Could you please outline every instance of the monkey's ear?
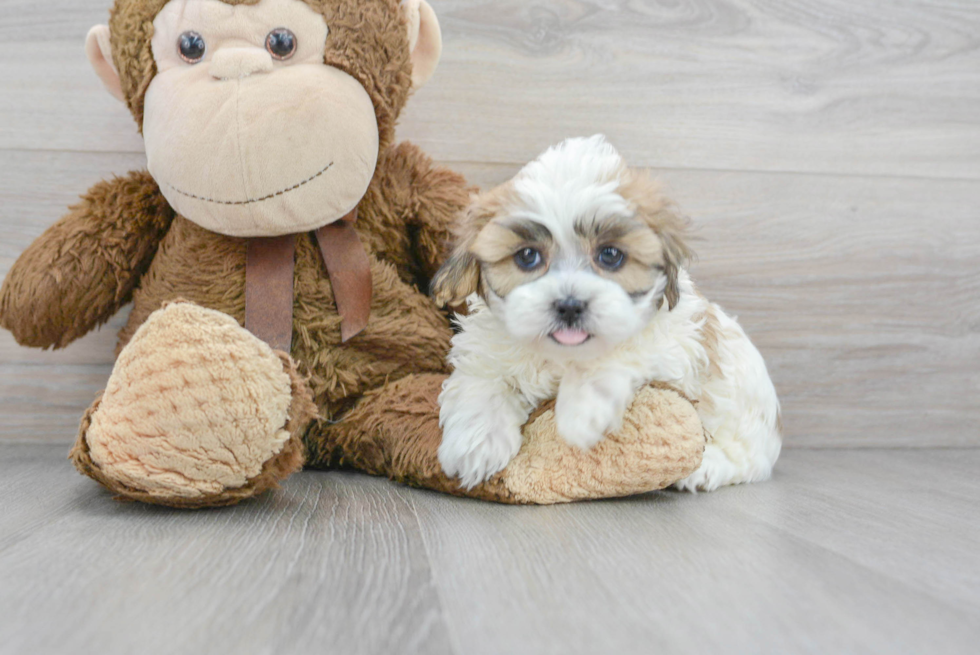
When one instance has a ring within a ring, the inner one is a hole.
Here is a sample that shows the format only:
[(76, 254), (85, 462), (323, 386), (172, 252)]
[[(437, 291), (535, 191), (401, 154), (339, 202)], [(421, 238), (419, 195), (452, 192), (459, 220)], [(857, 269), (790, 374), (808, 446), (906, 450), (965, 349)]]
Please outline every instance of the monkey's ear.
[(109, 93), (125, 104), (125, 97), (123, 93), (119, 76), (113, 64), (110, 41), (110, 28), (105, 25), (97, 25), (88, 32), (85, 49), (87, 56), (92, 67)]
[(406, 19), (412, 63), (412, 88), (417, 89), (423, 86), (433, 75), (438, 65), (442, 51), (442, 42), (441, 29), (435, 13), (426, 0), (402, 0), (402, 9)]
[(463, 305), (467, 297), (478, 290), (480, 282), (480, 267), (477, 258), (465, 248), (459, 246), (445, 264), (441, 267), (432, 280), (430, 287), (430, 294), (439, 307)]

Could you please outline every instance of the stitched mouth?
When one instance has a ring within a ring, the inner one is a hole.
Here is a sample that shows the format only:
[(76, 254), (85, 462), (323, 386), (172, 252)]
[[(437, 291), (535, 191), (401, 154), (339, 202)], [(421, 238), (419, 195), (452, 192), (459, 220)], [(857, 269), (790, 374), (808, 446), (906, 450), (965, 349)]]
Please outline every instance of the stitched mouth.
[(252, 204), (268, 200), (284, 195), (301, 187), (313, 181), (321, 176), (329, 170), (335, 163), (331, 162), (317, 173), (306, 179), (285, 189), (257, 198), (240, 201), (236, 201), (220, 200), (196, 195), (179, 189), (168, 183), (167, 186), (175, 192), (186, 197), (215, 204), (240, 206)]

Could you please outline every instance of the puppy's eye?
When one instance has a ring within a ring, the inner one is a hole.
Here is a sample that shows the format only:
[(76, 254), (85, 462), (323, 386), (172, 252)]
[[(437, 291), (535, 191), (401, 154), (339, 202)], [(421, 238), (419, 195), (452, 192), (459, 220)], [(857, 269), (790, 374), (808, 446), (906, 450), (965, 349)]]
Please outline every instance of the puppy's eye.
[(526, 271), (530, 271), (539, 267), (543, 262), (543, 258), (539, 250), (532, 248), (525, 248), (515, 253), (514, 258), (515, 262), (519, 268)]
[(606, 246), (599, 250), (596, 260), (600, 266), (608, 270), (616, 270), (622, 266), (625, 261), (626, 257), (625, 253), (617, 248), (612, 246)]
[(193, 31), (186, 31), (179, 36), (178, 41), (178, 51), (181, 58), (186, 62), (190, 64), (195, 64), (201, 61), (205, 54), (206, 50), (206, 43), (202, 35)]
[(288, 28), (278, 28), (271, 31), (268, 35), (266, 41), (266, 48), (273, 57), (278, 60), (286, 60), (293, 56), (297, 48), (297, 40), (294, 34)]

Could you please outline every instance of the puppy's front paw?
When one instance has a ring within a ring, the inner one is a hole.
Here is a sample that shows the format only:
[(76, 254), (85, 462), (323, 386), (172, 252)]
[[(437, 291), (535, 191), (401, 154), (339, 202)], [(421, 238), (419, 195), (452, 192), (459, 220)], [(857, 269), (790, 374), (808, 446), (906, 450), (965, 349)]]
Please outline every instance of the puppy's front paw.
[(438, 451), (439, 461), (445, 473), (451, 477), (458, 477), (463, 488), (470, 489), (504, 469), (517, 454), (520, 448), (522, 437), (519, 426), (503, 424), (500, 420), (487, 417), (475, 418), (458, 426), (445, 426), (443, 433), (443, 439)]
[(592, 448), (608, 434), (617, 431), (621, 426), (629, 395), (629, 387), (612, 380), (578, 384), (562, 385), (559, 391), (555, 410), (558, 433), (568, 443), (586, 450)]
[(574, 407), (556, 408), (556, 422), (559, 435), (568, 443), (586, 450), (590, 449), (603, 439), (605, 435), (616, 430), (620, 424), (613, 407), (606, 403), (593, 402), (586, 406)]

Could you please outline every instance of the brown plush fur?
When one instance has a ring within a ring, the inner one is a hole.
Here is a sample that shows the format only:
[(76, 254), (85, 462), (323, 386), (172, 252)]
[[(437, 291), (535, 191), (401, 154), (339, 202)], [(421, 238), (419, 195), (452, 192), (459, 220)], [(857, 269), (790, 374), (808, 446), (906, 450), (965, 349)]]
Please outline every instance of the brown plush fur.
[(323, 436), (316, 441), (329, 451), (326, 461), (335, 466), (348, 466), (378, 475), (386, 475), (404, 483), (441, 492), (509, 504), (548, 504), (626, 495), (660, 489), (694, 472), (701, 462), (705, 440), (695, 407), (677, 391), (658, 384), (640, 391), (625, 419), (623, 428), (588, 452), (569, 445), (557, 435), (554, 418), (554, 401), (544, 404), (531, 416), (524, 428), (525, 441), (519, 454), (505, 470), (469, 491), (462, 489), (456, 480), (447, 478), (436, 457), (441, 438), (438, 397), (446, 375), (411, 375), (367, 394), (337, 427), (319, 423), (312, 429)]
[[(330, 32), (324, 59), (361, 81), (374, 103), (381, 132), (379, 164), (361, 205), (356, 228), (371, 261), (374, 289), (371, 318), (366, 330), (342, 346), (339, 320), (326, 268), (310, 235), (301, 235), (297, 243), (292, 354), (298, 368), (290, 369), (294, 399), (288, 430), (293, 434), (288, 446), (243, 487), (203, 499), (170, 501), (181, 508), (232, 504), (272, 486), (302, 465), (304, 441), (309, 466), (348, 466), (449, 493), (461, 493), (456, 483), (444, 477), (435, 455), (439, 440), (437, 394), (445, 375), (451, 332), (448, 319), (427, 297), (429, 282), (446, 257), (454, 216), (467, 206), (471, 191), (461, 176), (436, 166), (412, 144), (391, 145), (395, 123), (411, 89), (411, 65), (403, 19), (396, 0), (304, 0), (326, 17)], [(21, 344), (61, 348), (106, 320), (131, 298), (135, 305), (120, 338), (120, 350), (150, 314), (169, 301), (182, 298), (243, 321), (246, 241), (210, 232), (173, 213), (146, 171), (94, 186), (82, 202), (38, 239), (11, 268), (0, 291), (0, 322)], [(167, 0), (117, 0), (111, 19), (113, 55), (131, 111), (141, 125), (144, 94), (156, 71), (150, 50), (153, 18)], [(72, 458), (78, 468), (122, 497), (150, 502), (165, 502), (109, 479), (90, 459), (85, 435), (98, 401), (84, 418)], [(533, 497), (516, 497), (500, 476), (466, 494), (500, 502), (534, 502)], [(230, 4), (251, 3), (256, 0), (225, 0)]]
[[(447, 373), (445, 359), (451, 335), (448, 319), (426, 296), (427, 283), (446, 254), (454, 215), (466, 205), (471, 192), (462, 177), (436, 166), (412, 144), (400, 144), (382, 155), (372, 184), (361, 203), (356, 228), (371, 259), (374, 290), (371, 321), (363, 333), (341, 347), (340, 323), (323, 261), (311, 236), (301, 235), (296, 251), (293, 354), (308, 382), (321, 417), (306, 435), (307, 464), (322, 467), (359, 461), (357, 456), (337, 455), (335, 432), (344, 429), (332, 424), (367, 393), (360, 406), (369, 406), (371, 391), (416, 373)], [(144, 195), (114, 194), (100, 185), (91, 193), (104, 200), (100, 205), (88, 202), (59, 221), (16, 262), (0, 290), (1, 322), (20, 342), (33, 345), (63, 347), (95, 325), (108, 319), (131, 295), (134, 305), (127, 325), (120, 334), (120, 350), (150, 314), (168, 302), (181, 298), (244, 320), (245, 240), (217, 235), (160, 208), (167, 205), (146, 173), (138, 172), (110, 184), (123, 190), (140, 184)], [(412, 465), (410, 455), (401, 469), (390, 474), (407, 482), (450, 490), (456, 486), (441, 475), (436, 461)], [(272, 462), (269, 475), (244, 488), (205, 501), (172, 501), (182, 507), (230, 504), (265, 489), (289, 471)], [(120, 495), (149, 502), (141, 492), (120, 487), (92, 466), (81, 437), (71, 456), (81, 470)], [(398, 434), (410, 449), (416, 433), (406, 423)], [(49, 263), (63, 261), (37, 252), (65, 253), (63, 268), (49, 268)], [(437, 408), (427, 420), (435, 426), (435, 439), (438, 435)], [(127, 215), (131, 220), (103, 224), (105, 219)], [(92, 294), (111, 281), (113, 293)], [(380, 475), (388, 473), (382, 466), (362, 467)], [(73, 258), (67, 253), (86, 253), (84, 258)], [(360, 448), (355, 442), (348, 445), (353, 454)], [(74, 317), (84, 311), (84, 325)]]
[[(298, 240), (294, 285), (294, 332), (292, 353), (308, 373), (316, 401), (326, 419), (338, 418), (353, 400), (370, 390), (411, 373), (444, 372), (451, 334), (447, 317), (437, 309), (422, 291), (447, 245), (453, 213), (465, 203), (469, 193), (463, 178), (433, 166), (415, 146), (403, 144), (382, 158), (374, 181), (359, 208), (359, 219), (355, 226), (371, 259), (374, 285), (371, 320), (364, 331), (341, 348), (340, 323), (325, 266), (312, 236), (303, 234)], [(157, 257), (150, 266), (134, 296), (134, 308), (120, 338), (120, 349), (150, 314), (167, 301), (181, 298), (228, 314), (244, 322), (245, 240), (218, 235), (178, 217), (161, 243)], [(311, 453), (320, 450), (311, 444)]]
[[(340, 323), (326, 270), (312, 236), (302, 235), (297, 246), (292, 354), (306, 376), (324, 426), (342, 416), (362, 395), (413, 373), (443, 373), (451, 335), (448, 320), (426, 297), (428, 282), (444, 258), (454, 215), (466, 205), (471, 191), (462, 177), (436, 166), (410, 143), (391, 147), (395, 122), (411, 90), (411, 67), (405, 23), (397, 0), (305, 0), (313, 9), (323, 14), (330, 28), (323, 61), (350, 74), (364, 86), (375, 106), (381, 137), (379, 164), (361, 205), (356, 229), (370, 257), (374, 286), (371, 321), (363, 333), (341, 348)], [(78, 206), (34, 243), (11, 269), (0, 292), (0, 323), (25, 345), (63, 347), (107, 319), (132, 298), (135, 307), (120, 337), (120, 351), (150, 314), (168, 301), (181, 298), (244, 320), (245, 240), (211, 233), (174, 214), (147, 172), (135, 172), (124, 178), (98, 184)], [(167, 0), (117, 0), (110, 19), (113, 55), (127, 101), (137, 123), (142, 125), (143, 97), (156, 72), (151, 50), (152, 22)], [(308, 446), (310, 465), (327, 464), (324, 430), (311, 430)], [(77, 461), (85, 462), (83, 444), (76, 448)], [(224, 0), (231, 4), (252, 4), (257, 0)], [(96, 470), (83, 466), (97, 480)]]
[(311, 428), (311, 440), (323, 449), (320, 454), (321, 462), (330, 466), (351, 467), (376, 475), (385, 475), (404, 483), (448, 493), (507, 503), (519, 502), (507, 490), (499, 476), (467, 492), (456, 481), (446, 477), (436, 457), (440, 440), (438, 396), (446, 375), (425, 374), (407, 376), (368, 393), (340, 424), (333, 425), (319, 419)]
[(0, 298), (0, 325), (11, 331), (20, 344), (40, 348), (62, 348), (107, 320), (131, 299), (132, 293), (156, 254), (158, 244), (170, 227), (174, 214), (148, 172), (139, 172), (96, 184), (69, 213), (48, 229), (28, 247), (5, 278)]

